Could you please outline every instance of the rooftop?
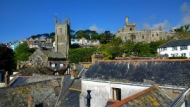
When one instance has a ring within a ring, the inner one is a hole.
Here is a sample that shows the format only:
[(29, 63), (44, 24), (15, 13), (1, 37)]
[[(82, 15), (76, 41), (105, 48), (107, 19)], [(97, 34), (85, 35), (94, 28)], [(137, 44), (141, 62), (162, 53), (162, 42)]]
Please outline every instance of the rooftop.
[(83, 77), (84, 78), (98, 79), (111, 81), (128, 82), (137, 82), (139, 83), (148, 82), (151, 84), (168, 85), (186, 86), (190, 86), (190, 69), (189, 71), (190, 60), (177, 60), (179, 61), (171, 60), (148, 60), (150, 61), (142, 60), (138, 60), (128, 61), (124, 60), (120, 61), (119, 60), (116, 60), (112, 61), (100, 61), (97, 63), (91, 65), (89, 69), (85, 73)]
[(175, 100), (171, 98), (165, 91), (154, 85), (154, 86), (151, 87), (131, 96), (124, 99), (120, 101), (118, 101), (108, 106), (109, 107), (125, 107), (132, 106), (139, 107), (137, 106), (144, 107), (166, 107), (170, 105), (170, 104)]
[(160, 46), (159, 48), (169, 47), (182, 46), (186, 46), (190, 45), (190, 39), (185, 39), (187, 40), (178, 40), (172, 41)]

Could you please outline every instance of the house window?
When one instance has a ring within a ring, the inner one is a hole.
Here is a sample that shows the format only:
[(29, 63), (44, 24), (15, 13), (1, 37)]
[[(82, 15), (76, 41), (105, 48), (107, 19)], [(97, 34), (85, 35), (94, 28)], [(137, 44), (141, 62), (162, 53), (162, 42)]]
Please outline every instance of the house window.
[(152, 34), (152, 37), (154, 37), (154, 34)]
[(167, 48), (162, 48), (163, 51), (167, 50)]
[(187, 50), (187, 46), (180, 46), (180, 50)]
[(60, 64), (60, 67), (63, 67), (63, 64)]
[(144, 39), (144, 36), (142, 36), (142, 39)]
[(112, 88), (112, 98), (115, 100), (121, 100), (121, 89), (119, 88)]
[(172, 51), (178, 50), (177, 49), (177, 47), (172, 47)]
[(127, 40), (127, 36), (125, 36), (125, 40)]
[(181, 55), (182, 57), (186, 57), (186, 53), (182, 53)]
[(178, 53), (175, 53), (170, 55), (173, 57), (177, 57), (178, 55)]
[(55, 64), (51, 64), (51, 67), (55, 67)]
[(59, 28), (59, 32), (62, 33), (62, 28)]

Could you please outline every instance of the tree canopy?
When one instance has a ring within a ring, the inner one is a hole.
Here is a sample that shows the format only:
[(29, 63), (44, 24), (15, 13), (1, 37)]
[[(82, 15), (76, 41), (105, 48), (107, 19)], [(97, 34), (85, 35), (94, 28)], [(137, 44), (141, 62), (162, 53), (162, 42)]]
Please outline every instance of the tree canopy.
[(11, 69), (15, 69), (14, 56), (13, 50), (9, 48), (5, 45), (4, 44), (0, 44), (0, 69), (2, 70), (9, 71), (9, 72), (13, 70)]
[(185, 38), (190, 38), (190, 24), (186, 24), (188, 25), (181, 26), (177, 29), (175, 29), (176, 32), (175, 36), (180, 39)]
[(36, 50), (32, 48), (29, 48), (28, 44), (25, 42), (21, 44), (18, 44), (20, 45), (16, 47), (14, 52), (15, 54), (15, 60), (18, 61), (24, 61), (28, 60), (29, 56)]

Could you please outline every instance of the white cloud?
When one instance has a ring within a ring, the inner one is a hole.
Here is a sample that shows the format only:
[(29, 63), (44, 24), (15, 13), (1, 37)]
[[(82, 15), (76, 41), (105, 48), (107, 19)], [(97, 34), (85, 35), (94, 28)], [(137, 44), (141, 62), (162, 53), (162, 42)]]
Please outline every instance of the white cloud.
[(180, 10), (183, 16), (181, 20), (181, 21), (183, 25), (188, 24), (190, 24), (190, 5), (187, 3), (185, 2), (181, 5)]
[(99, 33), (103, 32), (105, 30), (102, 28), (98, 28), (94, 23), (93, 25), (88, 28), (92, 31), (95, 31)]
[(168, 20), (163, 20), (165, 21), (155, 24), (154, 24), (151, 26), (150, 24), (146, 23), (143, 24), (143, 28), (146, 29), (151, 29), (152, 30), (159, 29), (160, 25), (161, 26), (163, 30), (168, 30), (169, 24)]

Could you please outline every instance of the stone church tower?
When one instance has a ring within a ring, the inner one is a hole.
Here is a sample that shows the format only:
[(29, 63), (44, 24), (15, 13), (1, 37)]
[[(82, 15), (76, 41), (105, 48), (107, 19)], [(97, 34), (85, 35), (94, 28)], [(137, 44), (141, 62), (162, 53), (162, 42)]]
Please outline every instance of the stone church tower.
[(68, 51), (70, 47), (70, 22), (68, 18), (66, 16), (65, 21), (66, 22), (62, 23), (56, 18), (58, 17), (55, 17), (55, 47), (54, 51), (57, 52), (61, 52), (65, 57), (66, 59), (68, 56)]

